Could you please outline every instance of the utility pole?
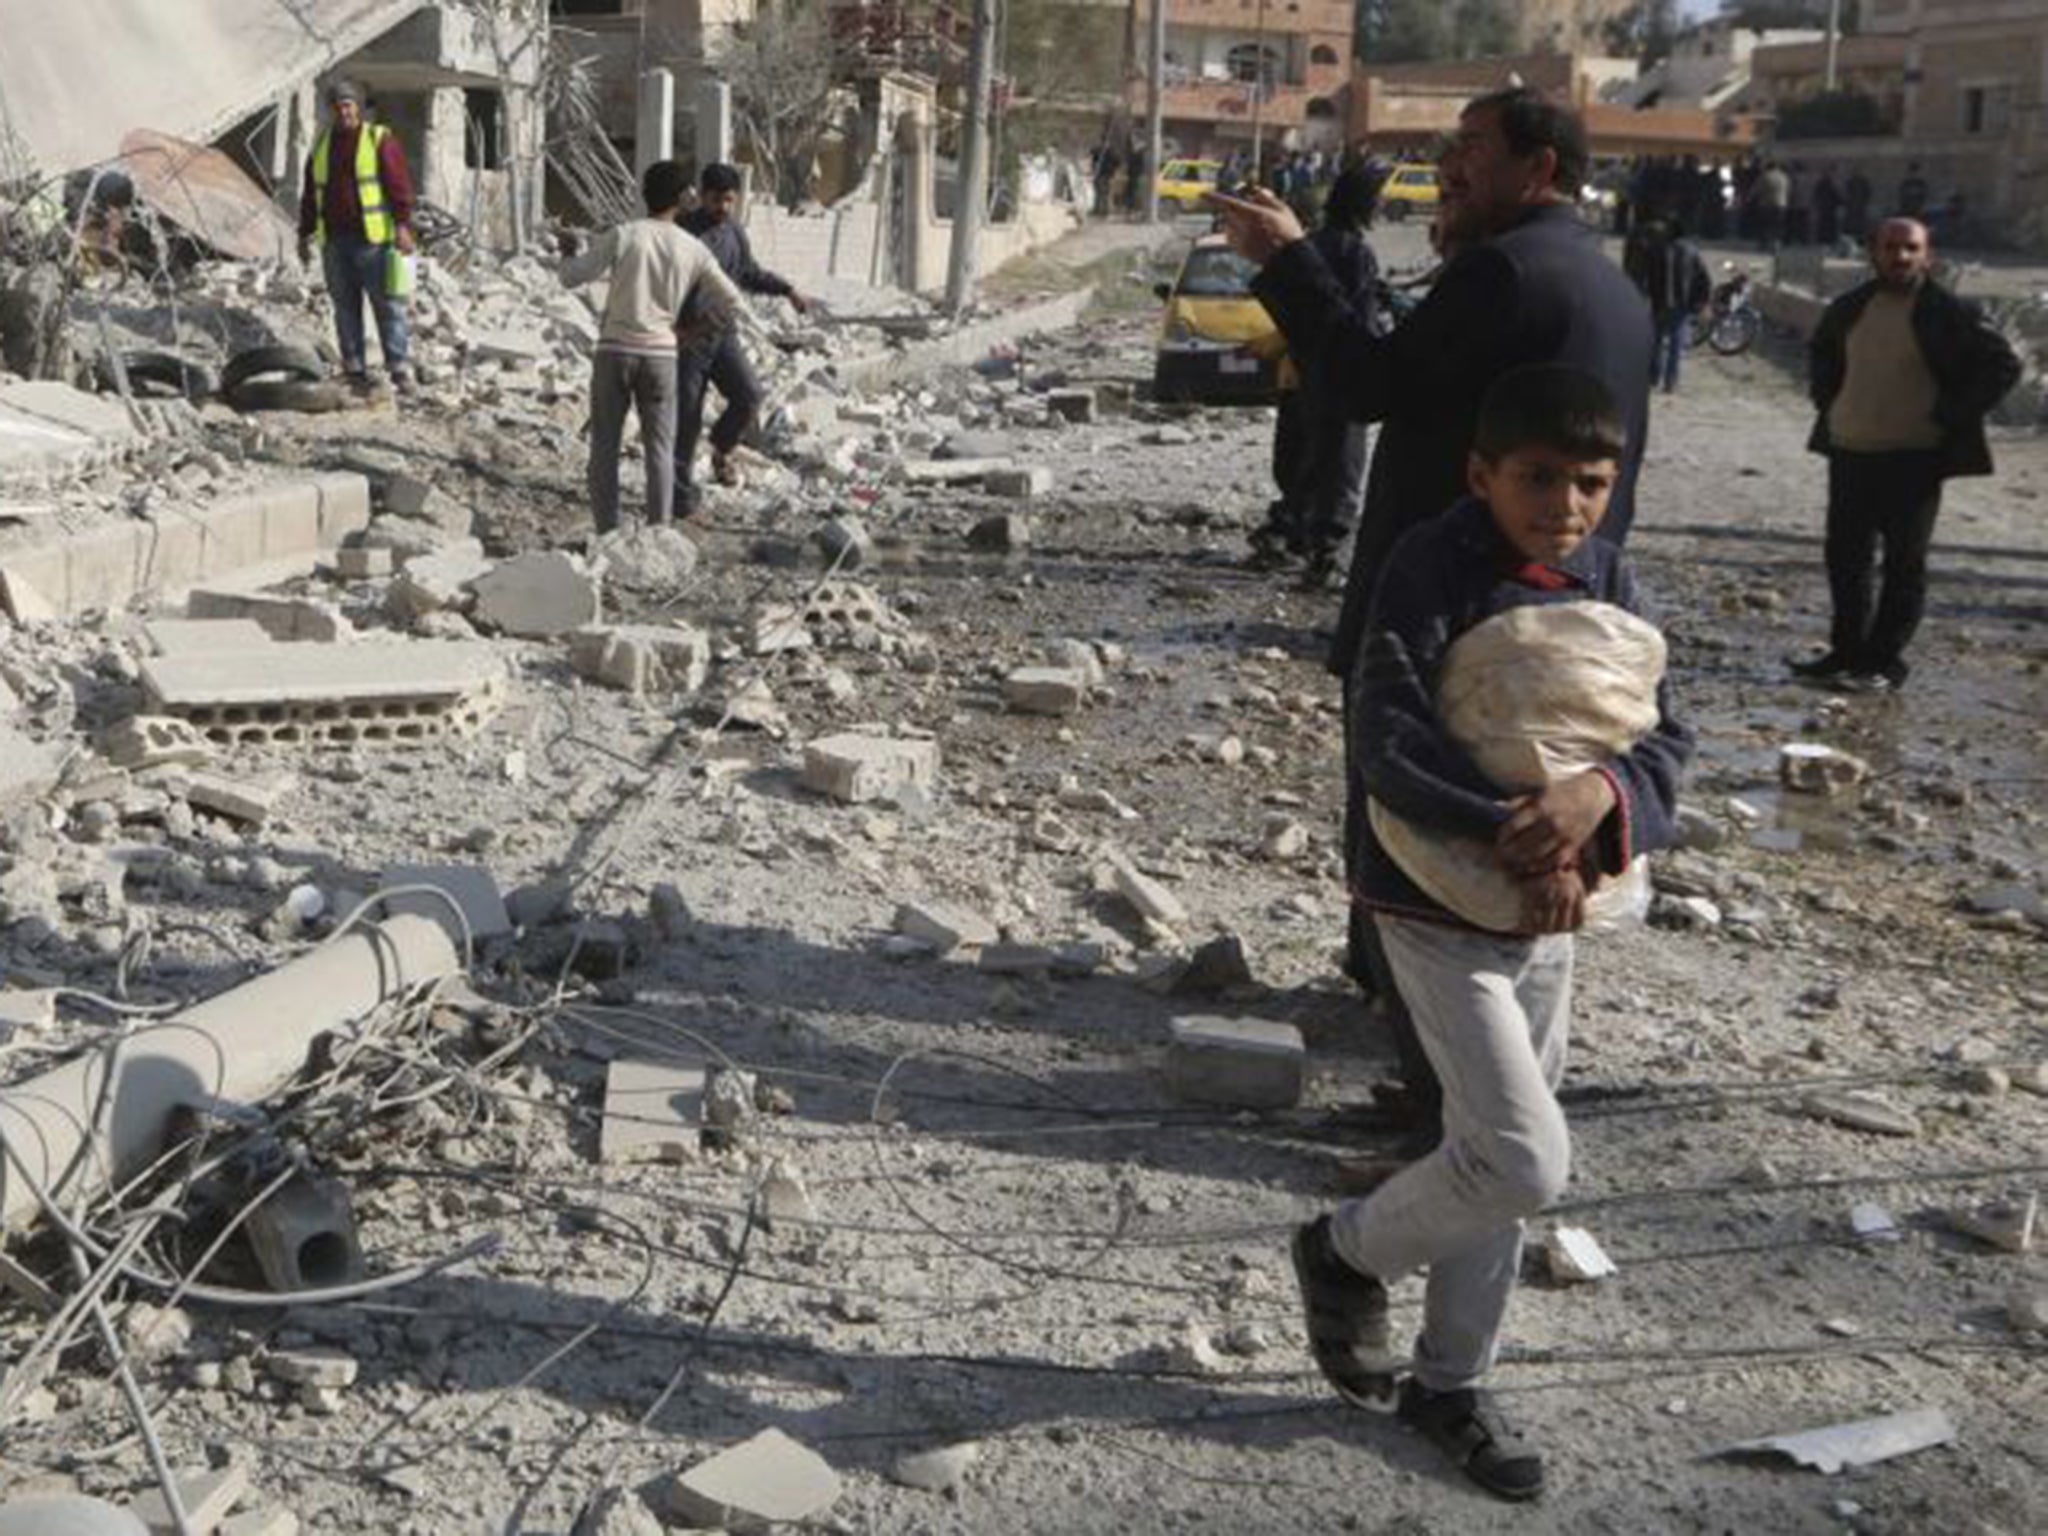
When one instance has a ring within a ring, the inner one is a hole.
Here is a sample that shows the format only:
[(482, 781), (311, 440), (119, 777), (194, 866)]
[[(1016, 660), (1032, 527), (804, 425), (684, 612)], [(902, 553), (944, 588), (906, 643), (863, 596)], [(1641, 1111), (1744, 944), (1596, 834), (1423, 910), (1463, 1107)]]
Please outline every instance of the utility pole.
[(1837, 90), (1840, 35), (1841, 0), (1830, 0), (1826, 33), (1824, 77), (1824, 92), (1831, 94)]
[(1143, 167), (1146, 178), (1145, 208), (1147, 222), (1156, 224), (1160, 217), (1158, 182), (1163, 160), (1163, 98), (1167, 21), (1167, 0), (1150, 0), (1150, 43), (1148, 75), (1148, 121), (1147, 148)]
[(1263, 106), (1268, 85), (1265, 57), (1266, 17), (1266, 0), (1258, 0), (1255, 28), (1254, 57), (1254, 75), (1252, 83), (1252, 131), (1253, 145), (1251, 179), (1254, 185), (1261, 184), (1263, 164)]
[(998, 0), (973, 0), (969, 63), (967, 110), (963, 126), (945, 305), (950, 313), (960, 315), (972, 303), (979, 274), (980, 241), (988, 197), (990, 131)]

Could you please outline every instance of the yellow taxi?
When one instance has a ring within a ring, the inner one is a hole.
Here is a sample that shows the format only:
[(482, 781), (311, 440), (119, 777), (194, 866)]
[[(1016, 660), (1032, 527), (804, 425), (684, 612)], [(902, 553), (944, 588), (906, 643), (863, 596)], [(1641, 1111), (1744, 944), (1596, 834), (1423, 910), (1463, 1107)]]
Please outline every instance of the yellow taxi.
[(1270, 403), (1279, 385), (1285, 341), (1267, 310), (1250, 292), (1256, 265), (1231, 251), (1222, 236), (1207, 236), (1194, 243), (1175, 280), (1154, 289), (1166, 305), (1155, 360), (1154, 397), (1160, 401), (1215, 404)]
[(1157, 179), (1157, 191), (1161, 204), (1185, 214), (1203, 213), (1209, 211), (1204, 199), (1207, 194), (1217, 188), (1223, 164), (1218, 160), (1175, 158), (1166, 161)]
[(1436, 165), (1425, 162), (1402, 162), (1395, 165), (1382, 184), (1379, 195), (1379, 215), (1389, 220), (1398, 222), (1412, 215), (1428, 218), (1436, 213), (1440, 199), (1439, 175)]

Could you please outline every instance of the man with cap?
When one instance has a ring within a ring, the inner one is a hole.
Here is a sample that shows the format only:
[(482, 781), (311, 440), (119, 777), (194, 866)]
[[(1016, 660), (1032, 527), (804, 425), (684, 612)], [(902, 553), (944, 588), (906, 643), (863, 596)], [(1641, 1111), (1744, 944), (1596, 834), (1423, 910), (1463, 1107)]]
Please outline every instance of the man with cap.
[(369, 389), (363, 309), (366, 297), (374, 315), (391, 384), (402, 391), (411, 388), (405, 309), (401, 298), (390, 293), (389, 266), (394, 252), (410, 255), (415, 248), (412, 226), (415, 192), (400, 140), (385, 126), (364, 121), (362, 91), (353, 81), (337, 80), (327, 90), (333, 120), (319, 137), (308, 160), (300, 208), (298, 253), (309, 262), (316, 243), (320, 249), (326, 285), (335, 308), (337, 337), (347, 380), (360, 391)]

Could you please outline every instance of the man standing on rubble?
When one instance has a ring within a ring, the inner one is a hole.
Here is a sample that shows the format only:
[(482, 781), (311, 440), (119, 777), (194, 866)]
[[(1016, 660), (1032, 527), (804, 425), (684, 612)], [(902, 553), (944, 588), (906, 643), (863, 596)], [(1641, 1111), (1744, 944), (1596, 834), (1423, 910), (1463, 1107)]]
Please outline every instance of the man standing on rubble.
[[(711, 431), (713, 477), (721, 486), (739, 483), (732, 456), (759, 409), (763, 395), (736, 327), (728, 326), (713, 335), (700, 336), (679, 353), (677, 371), (677, 422), (674, 446), (677, 513), (688, 518), (698, 509), (693, 467), (709, 385), (716, 384), (725, 406)], [(799, 314), (808, 312), (809, 303), (786, 279), (761, 267), (755, 260), (743, 228), (735, 221), (743, 181), (737, 168), (727, 163), (707, 164), (700, 174), (697, 206), (681, 217), (681, 227), (714, 255), (726, 276), (743, 292), (787, 298)], [(682, 319), (696, 330), (694, 312), (686, 312)], [(693, 298), (691, 311), (703, 301)]]
[(600, 535), (619, 527), (620, 450), (629, 405), (639, 416), (647, 478), (646, 521), (657, 526), (670, 523), (673, 509), (678, 345), (684, 339), (677, 320), (697, 291), (704, 295), (691, 326), (719, 330), (735, 320), (741, 297), (713, 255), (675, 222), (688, 185), (687, 172), (673, 160), (651, 164), (641, 183), (647, 217), (613, 227), (559, 269), (564, 284), (575, 287), (605, 276), (609, 285), (592, 366), (589, 485), (595, 527)]
[(299, 256), (309, 263), (315, 246), (319, 246), (327, 289), (334, 306), (337, 337), (347, 382), (360, 392), (369, 390), (363, 308), (366, 298), (374, 315), (391, 385), (402, 392), (411, 389), (405, 307), (389, 274), (393, 252), (408, 256), (416, 249), (412, 227), (414, 190), (401, 142), (387, 127), (365, 121), (361, 88), (347, 80), (335, 80), (327, 90), (333, 122), (319, 135), (307, 164), (299, 216)]

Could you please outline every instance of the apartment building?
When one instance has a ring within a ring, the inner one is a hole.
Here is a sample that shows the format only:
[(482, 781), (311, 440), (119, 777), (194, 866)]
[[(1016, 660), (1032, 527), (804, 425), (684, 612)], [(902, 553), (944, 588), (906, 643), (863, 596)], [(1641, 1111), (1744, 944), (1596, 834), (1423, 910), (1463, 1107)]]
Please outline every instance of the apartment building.
[[(1349, 0), (1167, 0), (1166, 66), (1163, 109), (1167, 141), (1174, 153), (1220, 155), (1251, 145), (1255, 132), (1270, 148), (1336, 148), (1343, 140), (1343, 93), (1349, 80), (1353, 11)], [(1136, 34), (1142, 63), (1154, 0), (1137, 0)], [(1132, 85), (1132, 112), (1143, 114), (1145, 88), (1142, 81)]]

